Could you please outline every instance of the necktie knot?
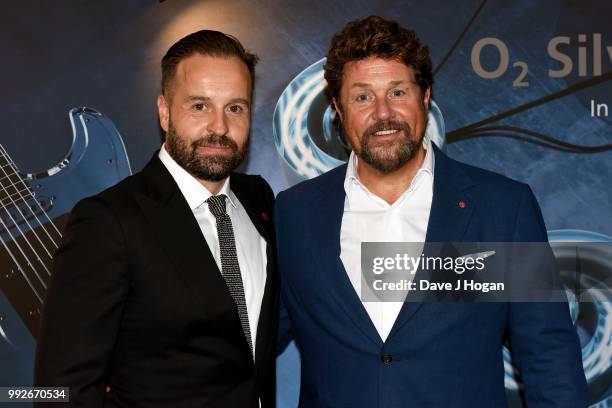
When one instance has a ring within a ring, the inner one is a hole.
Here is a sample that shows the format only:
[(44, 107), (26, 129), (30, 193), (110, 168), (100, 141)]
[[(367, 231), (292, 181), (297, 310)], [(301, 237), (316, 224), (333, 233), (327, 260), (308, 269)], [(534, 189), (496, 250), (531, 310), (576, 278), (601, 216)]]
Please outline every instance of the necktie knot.
[(206, 201), (208, 203), (209, 209), (213, 215), (217, 218), (227, 214), (226, 209), (226, 194), (220, 194), (218, 195), (209, 197)]

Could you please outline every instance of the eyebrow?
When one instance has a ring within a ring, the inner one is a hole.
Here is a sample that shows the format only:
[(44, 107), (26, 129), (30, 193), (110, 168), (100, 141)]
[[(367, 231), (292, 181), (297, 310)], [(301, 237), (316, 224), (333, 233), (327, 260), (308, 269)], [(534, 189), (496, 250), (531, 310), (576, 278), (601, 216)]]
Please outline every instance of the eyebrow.
[[(352, 83), (351, 88), (370, 88), (371, 84), (361, 82), (357, 82), (353, 84)], [(396, 80), (388, 83), (388, 85), (392, 87), (400, 85), (406, 82), (407, 81), (401, 80)]]
[(230, 103), (240, 103), (244, 104), (248, 106), (250, 105), (249, 101), (245, 100), (247, 99), (239, 98), (235, 98), (230, 101)]
[(191, 95), (186, 98), (186, 102), (199, 101), (208, 101), (211, 99), (208, 97), (201, 96), (195, 95)]
[[(210, 101), (212, 101), (210, 97), (201, 96), (197, 95), (191, 95), (186, 98), (186, 102), (203, 101), (203, 102)], [(243, 98), (234, 98), (229, 101), (229, 103), (241, 103), (250, 106), (250, 105), (249, 101)]]

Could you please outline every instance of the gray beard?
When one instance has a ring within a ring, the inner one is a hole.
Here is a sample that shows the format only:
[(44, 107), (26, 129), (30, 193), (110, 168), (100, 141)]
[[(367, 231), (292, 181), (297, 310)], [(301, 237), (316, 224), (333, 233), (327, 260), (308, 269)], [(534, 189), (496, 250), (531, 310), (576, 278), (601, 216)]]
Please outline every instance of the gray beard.
[[(183, 168), (189, 173), (196, 178), (208, 181), (220, 181), (228, 177), (245, 159), (248, 142), (248, 139), (240, 149), (235, 141), (224, 135), (211, 134), (203, 137), (192, 142), (190, 144), (178, 135), (172, 123), (170, 123), (165, 142), (167, 150), (171, 157)], [(232, 154), (228, 156), (200, 156), (197, 152), (197, 147), (207, 145), (214, 145), (227, 147), (231, 149)]]
[[(414, 137), (412, 130), (408, 124), (404, 122), (390, 122), (386, 123), (379, 123), (371, 127), (365, 131), (360, 144), (360, 153), (358, 157), (383, 174), (387, 174), (399, 169), (416, 156), (423, 141), (424, 134), (418, 139)], [(371, 145), (370, 140), (373, 134), (382, 130), (387, 130), (391, 128), (398, 128), (403, 134), (403, 138), (398, 146), (398, 141), (377, 143), (375, 150)], [(394, 150), (395, 154), (387, 154), (393, 152)]]

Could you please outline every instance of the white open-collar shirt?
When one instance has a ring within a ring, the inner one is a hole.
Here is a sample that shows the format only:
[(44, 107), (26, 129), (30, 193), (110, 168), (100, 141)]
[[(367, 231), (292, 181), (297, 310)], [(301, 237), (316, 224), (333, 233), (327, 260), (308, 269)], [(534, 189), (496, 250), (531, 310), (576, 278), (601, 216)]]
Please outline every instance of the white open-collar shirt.
[[(428, 225), (433, 195), (434, 165), (434, 155), (430, 139), (426, 136), (423, 141), (426, 154), (423, 164), (417, 172), (408, 188), (394, 203), (390, 204), (370, 191), (360, 182), (357, 171), (358, 159), (353, 151), (350, 156), (344, 183), (344, 188), (346, 193), (340, 239), (341, 253), (340, 257), (354, 289), (361, 298), (361, 242), (424, 242)], [(386, 341), (404, 302), (367, 302), (361, 301), (382, 340)]]

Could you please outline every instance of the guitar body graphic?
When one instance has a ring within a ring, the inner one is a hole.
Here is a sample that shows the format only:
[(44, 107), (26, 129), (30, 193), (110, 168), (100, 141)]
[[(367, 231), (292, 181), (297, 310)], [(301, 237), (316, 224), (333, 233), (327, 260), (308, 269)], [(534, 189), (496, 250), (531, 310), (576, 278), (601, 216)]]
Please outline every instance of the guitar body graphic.
[(19, 171), (7, 152), (0, 145), (0, 360), (3, 368), (0, 372), (0, 384), (5, 386), (22, 385), (31, 385), (36, 337), (39, 325), (44, 294), (49, 281), (53, 254), (61, 240), (61, 232), (71, 209), (82, 198), (93, 195), (115, 184), (132, 173), (121, 136), (109, 118), (90, 108), (74, 108), (69, 113), (73, 134), (72, 146), (62, 161), (46, 171), (38, 173), (23, 173)]

